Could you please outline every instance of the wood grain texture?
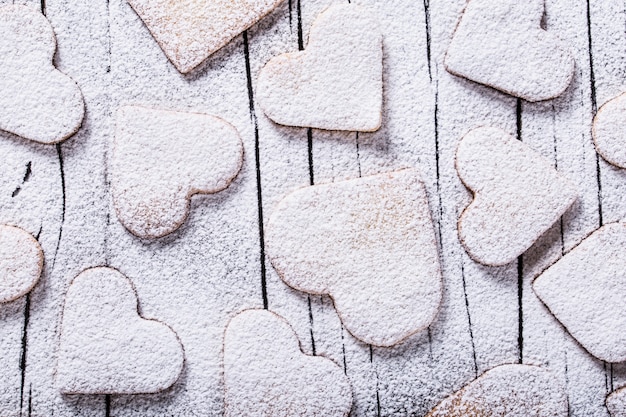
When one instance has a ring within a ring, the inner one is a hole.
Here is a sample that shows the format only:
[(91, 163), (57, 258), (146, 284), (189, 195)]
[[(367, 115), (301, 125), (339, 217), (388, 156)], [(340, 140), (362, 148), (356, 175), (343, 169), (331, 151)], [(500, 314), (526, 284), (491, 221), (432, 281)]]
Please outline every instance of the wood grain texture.
[[(17, 224), (37, 236), (46, 254), (45, 274), (31, 295), (0, 307), (0, 414), (30, 416), (217, 416), (223, 413), (223, 385), (220, 366), (223, 330), (229, 318), (245, 308), (267, 307), (291, 322), (306, 353), (324, 355), (341, 365), (352, 383), (355, 401), (352, 416), (422, 416), (444, 398), (495, 365), (520, 362), (547, 366), (568, 389), (571, 416), (609, 416), (603, 402), (606, 394), (626, 384), (626, 366), (606, 364), (591, 357), (548, 313), (532, 292), (531, 280), (600, 225), (622, 219), (626, 214), (626, 173), (597, 158), (591, 139), (591, 121), (598, 107), (624, 90), (626, 82), (626, 3), (612, 0), (547, 0), (544, 24), (572, 46), (577, 64), (574, 82), (561, 98), (532, 105), (446, 73), (442, 60), (466, 0), (350, 0), (375, 9), (384, 32), (384, 126), (375, 133), (329, 132), (278, 126), (266, 118), (255, 102), (256, 81), (259, 71), (272, 56), (306, 47), (308, 31), (316, 16), (327, 6), (348, 0), (290, 0), (225, 47), (189, 76), (182, 76), (172, 66), (126, 0), (19, 0), (46, 13), (58, 36), (57, 67), (75, 79), (85, 95), (87, 113), (81, 132), (60, 146), (35, 145), (0, 132), (0, 222)], [(286, 287), (264, 256), (264, 223), (284, 194), (298, 187), (393, 170), (408, 166), (418, 167), (426, 184), (441, 253), (445, 290), (441, 311), (430, 329), (391, 349), (373, 348), (354, 339), (341, 324), (328, 296), (308, 296)], [(152, 242), (135, 238), (118, 223), (109, 197), (106, 161), (113, 133), (115, 109), (125, 103), (220, 115), (238, 128), (245, 146), (245, 163), (240, 175), (226, 192), (193, 199), (190, 218), (174, 235)], [(182, 379), (162, 394), (135, 396), (62, 396), (53, 384), (63, 297), (71, 279), (85, 268), (102, 265), (118, 268), (136, 285), (142, 316), (161, 319), (176, 330), (185, 346), (186, 366)], [(455, 172), (454, 153), (465, 132), (482, 125), (501, 127), (548, 158), (581, 189), (581, 200), (518, 261), (500, 268), (483, 267), (470, 260), (457, 239), (457, 218), (471, 198)], [(18, 1), (0, 0), (1, 5)]]

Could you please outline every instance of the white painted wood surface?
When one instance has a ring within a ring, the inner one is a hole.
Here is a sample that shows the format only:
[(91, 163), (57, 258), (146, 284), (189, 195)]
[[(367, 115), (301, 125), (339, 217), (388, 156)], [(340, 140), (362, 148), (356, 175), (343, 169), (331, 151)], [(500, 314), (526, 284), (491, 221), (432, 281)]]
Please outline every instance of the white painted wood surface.
[[(178, 74), (125, 0), (19, 0), (45, 12), (58, 35), (57, 67), (77, 80), (85, 96), (87, 111), (83, 127), (77, 135), (59, 146), (35, 145), (0, 132), (0, 222), (16, 224), (38, 236), (46, 254), (45, 276), (30, 295), (0, 308), (0, 416), (210, 416), (222, 414), (221, 341), (226, 321), (240, 309), (266, 306), (285, 317), (295, 328), (305, 352), (326, 355), (344, 367), (354, 389), (354, 416), (423, 416), (440, 400), (495, 365), (518, 362), (543, 364), (568, 388), (571, 416), (608, 416), (603, 400), (610, 391), (626, 384), (626, 366), (601, 363), (585, 352), (547, 312), (529, 288), (533, 278), (600, 225), (622, 219), (626, 213), (626, 171), (613, 168), (595, 155), (590, 133), (592, 117), (599, 106), (626, 89), (626, 3), (614, 0), (546, 0), (545, 26), (571, 44), (578, 64), (574, 82), (562, 97), (544, 103), (530, 104), (447, 74), (441, 60), (466, 0), (351, 0), (376, 9), (384, 29), (385, 103), (383, 126), (379, 132), (364, 134), (329, 132), (276, 126), (257, 108), (254, 96), (257, 73), (272, 56), (302, 47), (314, 18), (333, 0), (286, 0), (275, 12), (210, 58), (201, 69), (188, 77)], [(444, 301), (439, 316), (427, 331), (392, 349), (373, 348), (355, 340), (342, 326), (328, 297), (308, 296), (285, 287), (263, 254), (263, 224), (280, 198), (295, 187), (392, 170), (406, 166), (419, 167), (426, 183), (439, 240), (445, 283)], [(110, 201), (105, 162), (114, 128), (113, 115), (119, 104), (138, 104), (177, 110), (191, 109), (223, 116), (240, 130), (246, 151), (243, 171), (227, 192), (193, 199), (191, 215), (183, 227), (171, 236), (150, 243), (133, 237), (118, 223)], [(85, 268), (100, 265), (116, 267), (135, 282), (143, 316), (163, 320), (177, 331), (185, 347), (187, 363), (182, 379), (169, 390), (157, 395), (127, 396), (61, 396), (53, 383), (63, 296), (72, 278)], [(460, 137), (473, 127), (489, 124), (505, 129), (546, 156), (582, 189), (582, 200), (516, 263), (500, 268), (481, 267), (470, 260), (458, 242), (456, 227), (458, 215), (471, 199), (454, 170), (454, 154)], [(19, 2), (0, 0), (0, 5)]]

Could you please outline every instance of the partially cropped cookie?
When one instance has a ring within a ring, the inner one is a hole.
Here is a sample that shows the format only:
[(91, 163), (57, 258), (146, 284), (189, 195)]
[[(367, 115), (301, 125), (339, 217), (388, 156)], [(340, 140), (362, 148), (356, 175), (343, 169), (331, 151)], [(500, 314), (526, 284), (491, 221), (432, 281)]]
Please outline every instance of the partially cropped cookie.
[(183, 1), (161, 0), (127, 0), (144, 22), (169, 59), (181, 73), (188, 73), (201, 64), (212, 54), (221, 48), (238, 35), (256, 23), (284, 0), (187, 0)]
[(610, 413), (612, 417), (626, 417), (626, 387), (622, 387), (608, 396), (606, 400), (606, 406)]
[(607, 362), (626, 362), (626, 277), (626, 223), (613, 223), (602, 227), (593, 233), (538, 277), (532, 285), (535, 293), (574, 338), (595, 357)]
[(597, 152), (607, 161), (612, 164), (621, 168), (626, 168), (626, 94), (622, 94), (603, 105), (598, 112), (594, 120), (593, 127), (593, 138)]
[(302, 353), (296, 334), (284, 319), (266, 310), (249, 310), (241, 313), (231, 320), (225, 332), (224, 351), (225, 417), (289, 417), (293, 416), (312, 417), (344, 417), (349, 414), (352, 404), (352, 394), (349, 381), (342, 369), (330, 360), (322, 357), (308, 356)]
[(28, 293), (37, 283), (41, 275), (43, 268), (44, 256), (42, 248), (34, 237), (27, 232), (17, 227), (4, 225), (0, 225), (0, 303), (12, 301)]
[(56, 48), (56, 41), (52, 27), (44, 15), (31, 7), (14, 5), (0, 7), (0, 77), (0, 129), (33, 141), (48, 144), (58, 143), (73, 135), (81, 126), (84, 114), (84, 104), (81, 91), (71, 78), (57, 70), (52, 63)]
[(570, 84), (574, 74), (575, 63), (570, 47), (566, 45), (551, 31), (546, 31), (541, 28), (541, 23), (544, 12), (544, 0), (470, 0), (455, 31), (444, 61), (447, 70), (451, 73), (479, 83), (487, 85), (517, 97), (533, 102), (550, 99), (561, 95)]
[(146, 320), (139, 316), (137, 297), (131, 282), (117, 270), (101, 267), (86, 270), (77, 276), (70, 286), (66, 295), (62, 321), (58, 363), (56, 379), (60, 392), (68, 394), (128, 394), (153, 393), (166, 389), (176, 382), (183, 369), (184, 355), (182, 346), (176, 334), (166, 325), (154, 320)]
[(116, 120), (116, 130), (109, 172), (115, 210), (120, 221), (131, 233), (142, 238), (159, 238), (174, 231), (187, 219), (191, 197), (195, 194), (212, 194), (227, 188), (237, 175), (243, 163), (243, 146), (238, 132), (232, 125), (217, 117), (194, 113), (185, 113), (128, 106), (118, 109)]
[(426, 417), (568, 417), (568, 401), (567, 394), (557, 379), (549, 372), (537, 366), (523, 365), (504, 365), (489, 370), (477, 379), (441, 402)]
[(308, 44), (305, 51), (284, 54), (271, 59), (259, 74), (257, 96), (260, 105), (269, 118), (282, 125), (317, 128), (331, 130), (364, 131), (375, 131), (381, 126), (383, 96), (382, 35), (376, 16), (366, 8), (352, 4), (332, 5), (316, 19), (311, 29)]
[(313, 294), (327, 294), (331, 296), (340, 317), (347, 330), (357, 338), (367, 343), (380, 346), (391, 346), (428, 327), (437, 314), (442, 296), (442, 285), (439, 257), (434, 230), (425, 189), (417, 171), (413, 169), (399, 171), (334, 183), (303, 188), (292, 193), (282, 200), (272, 214), (268, 224), (266, 249), (273, 266), (288, 285), (298, 290)]
[(557, 172), (552, 163), (523, 143), (497, 128), (479, 128), (468, 133), (459, 144), (456, 155), (456, 167), (459, 177), (474, 195), (473, 201), (463, 212), (458, 223), (459, 237), (469, 256), (474, 260), (483, 264), (497, 266), (511, 262), (526, 251), (541, 235), (547, 231), (578, 198), (578, 191), (567, 179)]

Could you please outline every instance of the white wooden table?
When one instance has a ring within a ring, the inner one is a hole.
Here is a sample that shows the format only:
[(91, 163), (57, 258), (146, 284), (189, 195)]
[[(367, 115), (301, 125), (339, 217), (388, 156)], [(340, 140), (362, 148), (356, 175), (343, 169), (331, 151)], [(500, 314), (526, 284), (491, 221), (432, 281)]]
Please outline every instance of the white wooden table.
[[(267, 18), (211, 57), (201, 71), (185, 78), (174, 69), (126, 0), (15, 0), (43, 9), (58, 34), (57, 67), (78, 81), (86, 100), (86, 118), (80, 133), (59, 146), (36, 145), (0, 132), (0, 222), (17, 224), (38, 236), (46, 255), (45, 276), (30, 295), (0, 307), (0, 416), (221, 416), (223, 392), (220, 364), (222, 334), (227, 320), (242, 309), (266, 306), (285, 317), (296, 329), (304, 352), (327, 356), (343, 366), (355, 390), (353, 416), (423, 416), (442, 399), (495, 365), (520, 362), (540, 364), (552, 370), (556, 379), (567, 386), (572, 417), (609, 416), (603, 404), (606, 394), (626, 383), (626, 366), (602, 363), (588, 355), (549, 314), (529, 288), (534, 277), (603, 223), (618, 221), (626, 214), (626, 172), (608, 165), (596, 155), (591, 138), (591, 121), (598, 107), (624, 90), (626, 75), (626, 4), (620, 0), (547, 0), (545, 26), (573, 46), (577, 67), (573, 83), (561, 98), (538, 104), (530, 104), (447, 74), (441, 60), (466, 0), (352, 0), (377, 10), (384, 30), (385, 104), (383, 128), (372, 134), (341, 133), (281, 127), (270, 122), (255, 105), (256, 76), (270, 57), (302, 46), (313, 20), (332, 0), (287, 0)], [(308, 296), (285, 287), (263, 254), (263, 225), (282, 196), (295, 187), (387, 171), (406, 166), (419, 167), (427, 185), (443, 263), (445, 294), (440, 314), (429, 330), (392, 349), (374, 348), (356, 341), (341, 325), (329, 297)], [(193, 198), (191, 216), (177, 233), (156, 241), (142, 241), (130, 235), (118, 222), (111, 204), (105, 161), (114, 129), (113, 116), (119, 104), (136, 104), (176, 110), (193, 110), (222, 116), (239, 128), (245, 144), (245, 166), (233, 186), (218, 195)], [(171, 390), (155, 395), (125, 396), (62, 396), (53, 384), (63, 298), (71, 279), (85, 268), (101, 265), (116, 267), (136, 285), (142, 316), (164, 320), (176, 330), (185, 347), (187, 360), (184, 374)], [(582, 199), (516, 263), (500, 268), (483, 267), (470, 260), (459, 243), (455, 224), (459, 214), (471, 198), (454, 171), (454, 152), (463, 133), (480, 125), (500, 126), (546, 156), (581, 189)]]

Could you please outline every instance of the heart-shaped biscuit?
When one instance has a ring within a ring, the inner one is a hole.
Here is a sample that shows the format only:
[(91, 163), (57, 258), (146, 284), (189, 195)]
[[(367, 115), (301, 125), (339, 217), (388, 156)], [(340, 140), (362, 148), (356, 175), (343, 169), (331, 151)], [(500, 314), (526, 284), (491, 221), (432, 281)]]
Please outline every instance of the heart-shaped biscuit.
[(570, 182), (560, 175), (549, 161), (523, 143), (497, 128), (478, 128), (468, 133), (459, 144), (456, 155), (456, 168), (461, 181), (474, 193), (474, 200), (463, 212), (458, 223), (459, 235), (461, 242), (472, 259), (483, 264), (497, 266), (511, 262), (526, 251), (541, 235), (549, 229), (576, 200), (578, 196), (577, 190)]
[(117, 113), (114, 147), (110, 163), (111, 186), (114, 204), (118, 218), (129, 231), (140, 238), (158, 238), (175, 231), (188, 216), (191, 195), (216, 193), (228, 187), (240, 170), (243, 162), (243, 146), (237, 130), (222, 119), (208, 115), (157, 110), (129, 106), (120, 108)]
[(241, 313), (231, 320), (225, 332), (224, 349), (225, 417), (273, 417), (310, 416), (343, 417), (349, 414), (352, 404), (352, 394), (350, 384), (342, 369), (330, 360), (322, 357), (308, 356), (302, 353), (296, 334), (287, 322), (275, 314), (265, 310), (249, 310)]
[(35, 238), (27, 232), (19, 228), (5, 225), (0, 225), (0, 303), (12, 301), (28, 293), (35, 285), (38, 281), (42, 272), (44, 259), (43, 250)]
[(606, 405), (612, 417), (626, 417), (626, 386), (608, 395), (606, 401)]
[(77, 276), (71, 284), (65, 297), (56, 380), (61, 392), (68, 394), (124, 394), (153, 393), (166, 389), (176, 382), (183, 369), (184, 355), (182, 346), (174, 331), (166, 325), (156, 321), (143, 319), (138, 314), (137, 297), (131, 282), (119, 272), (110, 268), (99, 267), (86, 270)]
[(593, 127), (593, 138), (597, 152), (608, 162), (621, 168), (626, 168), (626, 93), (611, 100), (601, 107), (594, 120)]
[(128, 0), (128, 2), (144, 22), (168, 58), (181, 73), (188, 73), (198, 66), (212, 54), (221, 48), (238, 35), (256, 23), (273, 10), (282, 0)]
[(430, 412), (426, 417), (560, 417), (568, 417), (568, 400), (566, 392), (551, 373), (537, 366), (523, 365), (503, 365), (490, 370), (451, 396), (445, 399)]
[(451, 73), (479, 83), (487, 85), (512, 95), (533, 102), (554, 98), (563, 93), (569, 85), (574, 75), (575, 62), (569, 48), (553, 34), (542, 29), (540, 25), (544, 12), (544, 0), (470, 0), (456, 29), (444, 61), (447, 70)]
[(270, 218), (267, 230), (267, 253), (273, 265), (283, 280), (293, 288), (312, 294), (329, 294), (333, 299), (338, 313), (347, 330), (357, 338), (367, 343), (380, 346), (390, 346), (429, 326), (436, 316), (442, 297), (442, 286), (439, 257), (434, 230), (425, 189), (416, 170), (408, 169), (400, 171), (335, 183), (303, 188), (294, 192), (281, 201)]
[(270, 119), (282, 125), (309, 127), (332, 130), (363, 131), (375, 131), (380, 127), (382, 119), (383, 86), (382, 73), (382, 35), (375, 16), (362, 7), (347, 4), (331, 6), (318, 17), (311, 28), (308, 46), (305, 51), (284, 54), (270, 60), (259, 75), (257, 90), (259, 104)]
[(619, 362), (626, 361), (626, 275), (626, 223), (614, 223), (605, 226), (596, 231), (539, 276), (533, 283), (533, 290), (550, 311), (577, 341), (594, 356), (608, 362)]
[(41, 13), (29, 7), (13, 5), (0, 8), (0, 76), (0, 129), (40, 143), (50, 144), (61, 142), (77, 132), (82, 123), (84, 112), (84, 104), (81, 91), (73, 80), (55, 68), (52, 61), (56, 48), (55, 35), (49, 22)]

